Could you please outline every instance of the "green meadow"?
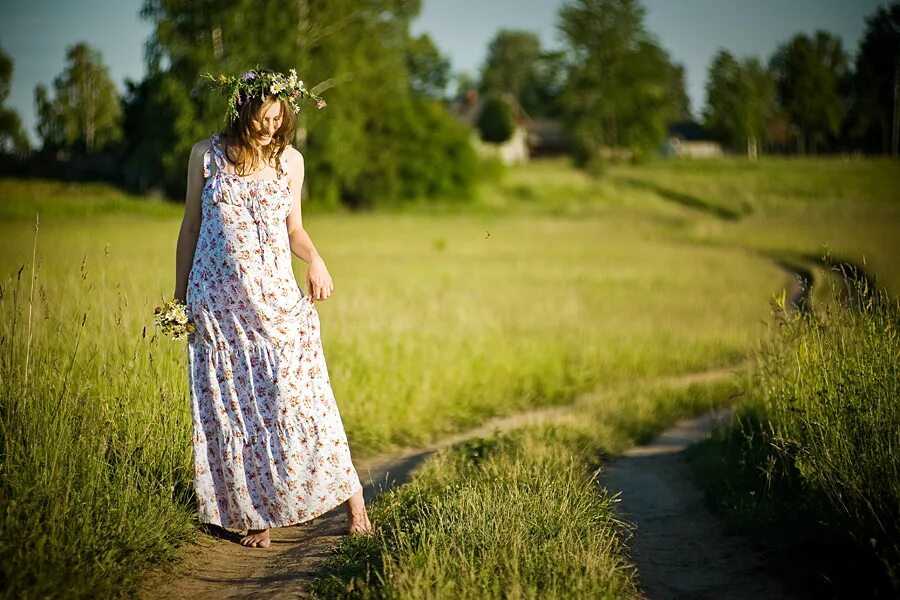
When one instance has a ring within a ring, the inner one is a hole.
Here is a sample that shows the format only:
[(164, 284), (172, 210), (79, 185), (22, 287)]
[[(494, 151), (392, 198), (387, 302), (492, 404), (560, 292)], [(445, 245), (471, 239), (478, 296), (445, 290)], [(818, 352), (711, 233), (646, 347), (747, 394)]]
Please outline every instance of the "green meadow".
[[(744, 364), (772, 336), (772, 299), (790, 283), (778, 260), (805, 265), (828, 277), (818, 258), (825, 254), (864, 266), (888, 291), (900, 291), (897, 232), (900, 221), (900, 165), (895, 160), (767, 159), (751, 164), (739, 160), (668, 162), (612, 167), (595, 180), (557, 160), (532, 162), (485, 181), (467, 204), (411, 202), (402, 210), (361, 214), (317, 211), (313, 198), (303, 220), (334, 278), (335, 294), (318, 306), (332, 384), (355, 457), (364, 457), (437, 439), (498, 416), (548, 405), (572, 405), (575, 416), (552, 426), (531, 428), (436, 455), (409, 484), (377, 500), (372, 513), (378, 536), (368, 541), (348, 540), (321, 592), (415, 598), (445, 594), (475, 598), (505, 586), (511, 597), (626, 597), (634, 593), (634, 575), (627, 558), (627, 526), (615, 520), (610, 494), (590, 476), (604, 455), (645, 439), (679, 417), (709, 409), (733, 397), (733, 383), (672, 388), (671, 377)], [(152, 327), (152, 310), (174, 290), (174, 254), (182, 206), (132, 197), (103, 185), (0, 179), (0, 372), (1, 518), (8, 535), (0, 544), (0, 567), (9, 597), (129, 595), (148, 566), (173, 559), (194, 534), (186, 344), (159, 337)], [(556, 545), (538, 560), (526, 550), (549, 538)], [(559, 515), (559, 528), (531, 522), (536, 514)], [(295, 260), (295, 275), (303, 282), (306, 265)], [(501, 522), (504, 536), (488, 535)], [(453, 559), (456, 568), (435, 571)], [(482, 549), (462, 560), (466, 548)]]

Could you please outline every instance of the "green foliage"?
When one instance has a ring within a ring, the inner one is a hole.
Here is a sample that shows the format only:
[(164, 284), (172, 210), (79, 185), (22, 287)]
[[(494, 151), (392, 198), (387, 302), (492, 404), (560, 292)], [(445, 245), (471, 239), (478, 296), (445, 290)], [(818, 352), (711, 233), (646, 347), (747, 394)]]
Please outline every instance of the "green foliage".
[(671, 92), (672, 67), (665, 52), (644, 26), (645, 8), (636, 0), (574, 0), (564, 4), (559, 13), (559, 25), (572, 58), (562, 100), (566, 126), (576, 145), (575, 159), (577, 164), (597, 169), (604, 159), (604, 152), (613, 156), (623, 154), (641, 159), (656, 150), (663, 141), (674, 98)]
[(481, 70), (481, 81), (480, 92), (485, 93), (507, 92), (519, 98), (526, 89), (533, 84), (535, 64), (541, 55), (540, 40), (534, 32), (500, 29), (488, 45), (486, 60)]
[(468, 129), (448, 116), (442, 105), (436, 101), (424, 98), (412, 100), (408, 115), (409, 121), (405, 134), (400, 138), (399, 153), (405, 159), (399, 165), (399, 185), (398, 196), (402, 198), (433, 198), (443, 196), (464, 200), (473, 189), (477, 172), (477, 157), (470, 143)]
[(772, 447), (781, 462), (789, 462), (810, 489), (828, 496), (836, 510), (844, 512), (850, 523), (879, 528), (891, 523), (900, 524), (900, 462), (889, 460), (900, 434), (900, 411), (894, 402), (900, 395), (900, 371), (896, 360), (900, 353), (900, 306), (880, 294), (863, 303), (859, 312), (843, 306), (832, 307), (817, 319), (809, 320), (801, 316), (788, 317), (780, 336), (769, 346), (758, 375), (759, 403), (771, 432)]
[[(106, 304), (109, 313), (74, 299), (66, 309), (44, 296), (41, 276), (23, 265), (14, 276), (5, 275), (0, 296), (0, 490), (0, 521), (4, 531), (17, 533), (0, 541), (0, 575), (4, 598), (86, 598), (131, 596), (146, 564), (174, 558), (176, 547), (186, 542), (194, 529), (190, 508), (192, 488), (189, 448), (189, 415), (183, 411), (179, 369), (171, 369), (161, 357), (175, 358), (168, 341), (130, 327), (127, 335), (89, 337), (97, 322), (106, 322), (112, 331), (122, 324), (123, 302)], [(75, 298), (89, 298), (96, 290), (83, 264), (72, 276), (81, 282), (72, 291)]]
[(775, 110), (774, 81), (771, 73), (754, 56), (739, 61), (727, 51), (719, 50), (709, 68), (707, 84), (707, 107), (704, 115), (705, 125), (727, 145), (737, 146), (754, 142), (763, 138), (766, 127)]
[(428, 34), (424, 34), (409, 39), (405, 56), (406, 67), (409, 73), (410, 85), (413, 93), (419, 95), (434, 99), (442, 98), (449, 82), (451, 67), (450, 59), (440, 53)]
[[(870, 596), (878, 587), (886, 597), (900, 591), (900, 463), (895, 455), (900, 438), (900, 409), (896, 401), (900, 394), (900, 303), (859, 283), (855, 289), (856, 305), (830, 303), (816, 314), (782, 314), (779, 332), (765, 344), (757, 366), (746, 383), (750, 398), (739, 408), (737, 425), (721, 442), (727, 449), (721, 472), (711, 482), (728, 511), (770, 542), (777, 540), (780, 552), (795, 553), (812, 539), (823, 546), (808, 551), (823, 553), (821, 562), (810, 556), (812, 565), (800, 566), (819, 587), (823, 581), (852, 588), (852, 595)], [(742, 498), (727, 492), (736, 488), (743, 491)], [(818, 591), (820, 595), (834, 596), (834, 589)], [(856, 563), (848, 574), (848, 560)]]
[(39, 84), (35, 89), (35, 104), (37, 121), (36, 128), (39, 137), (42, 141), (43, 150), (61, 149), (66, 144), (62, 123), (56, 111), (53, 100), (46, 86)]
[(669, 117), (669, 121), (683, 121), (692, 119), (692, 113), (690, 103), (690, 98), (687, 93), (685, 68), (683, 64), (673, 63), (671, 67), (669, 94), (671, 97), (671, 113)]
[(55, 78), (53, 86), (55, 95), (52, 99), (44, 86), (38, 86), (35, 91), (39, 122), (37, 127), (46, 149), (60, 147), (91, 152), (103, 150), (120, 141), (122, 136), (120, 100), (99, 52), (82, 42), (69, 47), (66, 53), (66, 65), (62, 73)]
[(158, 72), (148, 76), (139, 83), (127, 82), (128, 91), (125, 114), (123, 123), (126, 142), (124, 149), (123, 177), (130, 186), (142, 192), (155, 189), (176, 197), (183, 196), (187, 173), (187, 165), (192, 144), (206, 133), (202, 122), (197, 116), (197, 108), (185, 86), (170, 73)]
[(558, 97), (563, 82), (565, 54), (561, 51), (547, 52), (542, 51), (539, 38), (535, 33), (527, 31), (500, 29), (489, 44), (485, 61), (481, 68), (481, 79), (478, 90), (484, 95), (499, 94), (509, 94), (517, 100), (527, 114), (534, 117), (558, 113)]
[(892, 138), (894, 113), (896, 100), (895, 87), (900, 76), (900, 3), (895, 2), (888, 6), (879, 6), (874, 15), (866, 19), (866, 30), (856, 55), (853, 77), (853, 135), (859, 137), (872, 150), (886, 154), (893, 152), (895, 156), (900, 149), (894, 144), (900, 144), (900, 140), (895, 142)]
[(515, 124), (509, 104), (499, 95), (492, 95), (484, 99), (476, 125), (480, 132), (481, 139), (487, 142), (500, 143), (508, 141), (512, 136), (515, 130)]
[[(168, 73), (188, 95), (197, 88), (199, 72), (243, 72), (252, 63), (284, 73), (294, 67), (312, 93), (328, 93), (328, 109), (321, 111), (300, 110), (295, 145), (305, 155), (307, 199), (321, 206), (373, 207), (446, 192), (463, 194), (470, 184), (472, 175), (465, 172), (472, 160), (449, 115), (418, 99), (417, 95), (435, 93), (441, 82), (440, 72), (423, 74), (422, 69), (443, 66), (435, 50), (426, 39), (409, 40), (409, 23), (419, 10), (419, 2), (395, 2), (387, 0), (282, 3), (242, 0), (224, 5), (205, 5), (201, 7), (146, 0), (142, 14), (156, 23), (150, 53), (157, 67), (165, 57), (171, 66)], [(216, 130), (226, 106), (206, 93), (189, 96), (194, 109), (181, 114), (194, 114), (197, 132), (185, 140), (186, 132), (164, 127), (166, 140), (178, 140), (164, 153), (163, 164), (186, 166), (185, 148)], [(423, 133), (428, 127), (438, 132), (439, 138), (425, 140)], [(144, 129), (147, 138), (158, 135), (151, 129)]]
[(798, 129), (799, 152), (815, 152), (818, 145), (839, 133), (845, 112), (843, 92), (848, 76), (847, 58), (842, 47), (841, 39), (827, 32), (818, 30), (812, 38), (804, 34), (798, 34), (778, 48), (770, 60), (770, 67), (775, 74), (776, 88), (780, 105), (789, 120)]
[(27, 153), (30, 148), (29, 141), (21, 123), (19, 115), (13, 110), (4, 105), (9, 95), (13, 71), (13, 62), (9, 55), (0, 47), (0, 151), (22, 154)]

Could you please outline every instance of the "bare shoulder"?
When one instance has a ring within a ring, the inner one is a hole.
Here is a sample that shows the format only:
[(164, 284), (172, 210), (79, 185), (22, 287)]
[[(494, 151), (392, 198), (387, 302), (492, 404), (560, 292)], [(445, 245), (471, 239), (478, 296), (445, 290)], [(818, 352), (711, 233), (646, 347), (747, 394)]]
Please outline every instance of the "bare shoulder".
[(303, 168), (304, 160), (302, 153), (291, 145), (289, 144), (283, 149), (282, 156), (286, 171), (290, 173)]
[(191, 151), (191, 156), (201, 156), (211, 149), (211, 138), (207, 138), (200, 140), (193, 144)]

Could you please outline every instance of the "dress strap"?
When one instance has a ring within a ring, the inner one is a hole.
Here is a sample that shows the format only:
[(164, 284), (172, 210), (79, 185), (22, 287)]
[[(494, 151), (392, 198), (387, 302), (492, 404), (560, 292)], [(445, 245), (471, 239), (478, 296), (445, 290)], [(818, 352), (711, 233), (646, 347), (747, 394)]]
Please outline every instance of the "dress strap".
[(287, 177), (288, 173), (284, 166), (284, 160), (283, 162), (284, 155), (284, 151), (292, 147), (289, 143), (285, 148), (279, 156), (278, 159), (278, 171), (280, 177)]
[(225, 159), (222, 150), (219, 148), (218, 143), (220, 138), (218, 134), (214, 134), (210, 139), (210, 149), (204, 155), (203, 169), (205, 178), (209, 177), (211, 173), (211, 156), (214, 161), (218, 170), (224, 170), (225, 166)]

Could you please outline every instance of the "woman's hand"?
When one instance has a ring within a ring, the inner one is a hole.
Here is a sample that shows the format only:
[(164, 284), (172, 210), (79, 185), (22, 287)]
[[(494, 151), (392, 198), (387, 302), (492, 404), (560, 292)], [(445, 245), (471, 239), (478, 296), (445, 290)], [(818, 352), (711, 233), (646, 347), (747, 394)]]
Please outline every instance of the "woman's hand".
[(323, 260), (319, 255), (315, 255), (310, 262), (306, 278), (308, 293), (313, 301), (327, 299), (331, 294), (333, 290), (333, 284), (332, 279)]

